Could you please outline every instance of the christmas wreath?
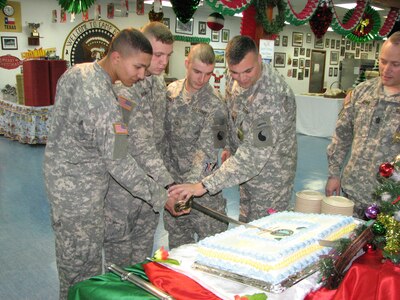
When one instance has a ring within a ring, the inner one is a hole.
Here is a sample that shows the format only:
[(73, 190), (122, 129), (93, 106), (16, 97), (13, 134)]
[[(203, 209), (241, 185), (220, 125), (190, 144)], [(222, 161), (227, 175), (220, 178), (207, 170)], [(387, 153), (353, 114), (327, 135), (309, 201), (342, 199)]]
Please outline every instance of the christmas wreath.
[[(284, 26), (285, 18), (286, 2), (282, 0), (255, 0), (253, 3), (256, 9), (256, 20), (263, 26), (265, 33), (275, 35), (282, 31)], [(275, 5), (278, 9), (278, 13), (274, 20), (269, 20), (265, 13), (267, 7), (275, 7)]]
[[(358, 0), (356, 6), (352, 11), (352, 15), (348, 17), (348, 20), (342, 23), (339, 19), (339, 18), (333, 6), (332, 8), (334, 13), (333, 14), (333, 20), (331, 26), (334, 31), (335, 32), (341, 35), (346, 35), (350, 33), (359, 23), (362, 17), (364, 12), (367, 5), (365, 0)], [(333, 5), (333, 0), (331, 0), (331, 1)]]
[[(360, 21), (353, 31), (346, 35), (346, 38), (355, 42), (366, 42), (374, 39), (380, 28), (381, 24), (380, 17), (377, 11), (372, 8), (369, 4), (366, 8), (364, 13)], [(353, 8), (344, 15), (343, 19), (346, 23), (354, 13)]]

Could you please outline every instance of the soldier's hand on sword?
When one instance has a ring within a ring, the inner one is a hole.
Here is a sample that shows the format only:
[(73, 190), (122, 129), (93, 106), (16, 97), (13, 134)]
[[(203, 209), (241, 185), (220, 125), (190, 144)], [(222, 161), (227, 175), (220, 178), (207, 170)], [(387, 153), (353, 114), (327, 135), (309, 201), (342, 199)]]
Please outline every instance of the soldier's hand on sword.
[(173, 216), (179, 216), (184, 214), (188, 214), (190, 212), (190, 208), (179, 210), (177, 210), (174, 208), (180, 205), (181, 207), (183, 203), (181, 202), (187, 202), (178, 196), (180, 195), (172, 195), (168, 194), (168, 199), (165, 205), (165, 209)]
[(191, 196), (199, 197), (203, 195), (207, 192), (207, 190), (201, 182), (193, 184), (180, 184), (172, 186), (168, 189), (168, 194), (171, 196), (177, 196), (181, 199), (185, 200), (185, 201), (189, 200)]

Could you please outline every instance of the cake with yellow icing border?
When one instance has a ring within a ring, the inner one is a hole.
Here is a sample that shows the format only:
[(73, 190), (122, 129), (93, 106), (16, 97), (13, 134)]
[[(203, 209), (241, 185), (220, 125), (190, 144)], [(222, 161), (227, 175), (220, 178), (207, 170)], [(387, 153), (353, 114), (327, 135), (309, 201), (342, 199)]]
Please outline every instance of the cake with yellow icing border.
[(331, 248), (321, 246), (318, 240), (335, 240), (348, 235), (355, 229), (355, 223), (352, 217), (338, 215), (308, 214), (293, 212), (279, 212), (252, 222), (249, 224), (267, 229), (266, 231), (242, 225), (211, 237), (205, 238), (199, 242), (196, 263), (219, 270), (225, 271), (272, 284), (278, 284), (293, 275), (316, 263), (321, 255), (328, 254)]

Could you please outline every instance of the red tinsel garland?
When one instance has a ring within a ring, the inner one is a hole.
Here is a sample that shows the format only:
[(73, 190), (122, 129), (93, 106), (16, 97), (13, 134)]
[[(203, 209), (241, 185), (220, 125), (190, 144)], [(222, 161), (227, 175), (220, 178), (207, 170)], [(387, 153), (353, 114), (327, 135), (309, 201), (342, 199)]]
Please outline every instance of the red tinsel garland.
[(232, 9), (237, 9), (242, 7), (246, 5), (249, 5), (247, 4), (253, 0), (220, 0), (221, 3), (228, 7)]
[(333, 18), (332, 27), (335, 32), (342, 35), (346, 35), (349, 33), (357, 26), (361, 19), (365, 10), (367, 5), (367, 1), (363, 0), (357, 0), (357, 2), (356, 7), (355, 7), (351, 16), (346, 22), (342, 23), (339, 18), (334, 7), (334, 5), (333, 0), (330, 1), (333, 5), (332, 9), (333, 11)]
[(249, 36), (250, 37), (254, 40), (256, 39), (256, 11), (255, 7), (252, 3), (247, 9), (242, 12), (243, 16), (241, 22), (241, 32), (240, 30), (241, 35)]

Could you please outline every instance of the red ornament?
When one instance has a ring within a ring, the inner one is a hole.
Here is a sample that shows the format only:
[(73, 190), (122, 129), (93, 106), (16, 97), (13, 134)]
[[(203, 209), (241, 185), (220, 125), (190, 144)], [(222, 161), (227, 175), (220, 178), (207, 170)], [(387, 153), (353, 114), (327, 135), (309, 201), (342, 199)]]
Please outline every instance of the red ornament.
[(394, 171), (394, 167), (391, 163), (387, 162), (386, 163), (382, 163), (379, 167), (379, 172), (382, 177), (388, 178), (392, 175)]
[(376, 247), (375, 245), (371, 243), (367, 243), (363, 248), (363, 250), (367, 253), (374, 253), (376, 251)]
[(319, 39), (323, 37), (332, 22), (333, 14), (329, 6), (325, 3), (321, 6), (319, 6), (314, 14), (311, 18), (309, 22), (311, 28), (317, 39)]

